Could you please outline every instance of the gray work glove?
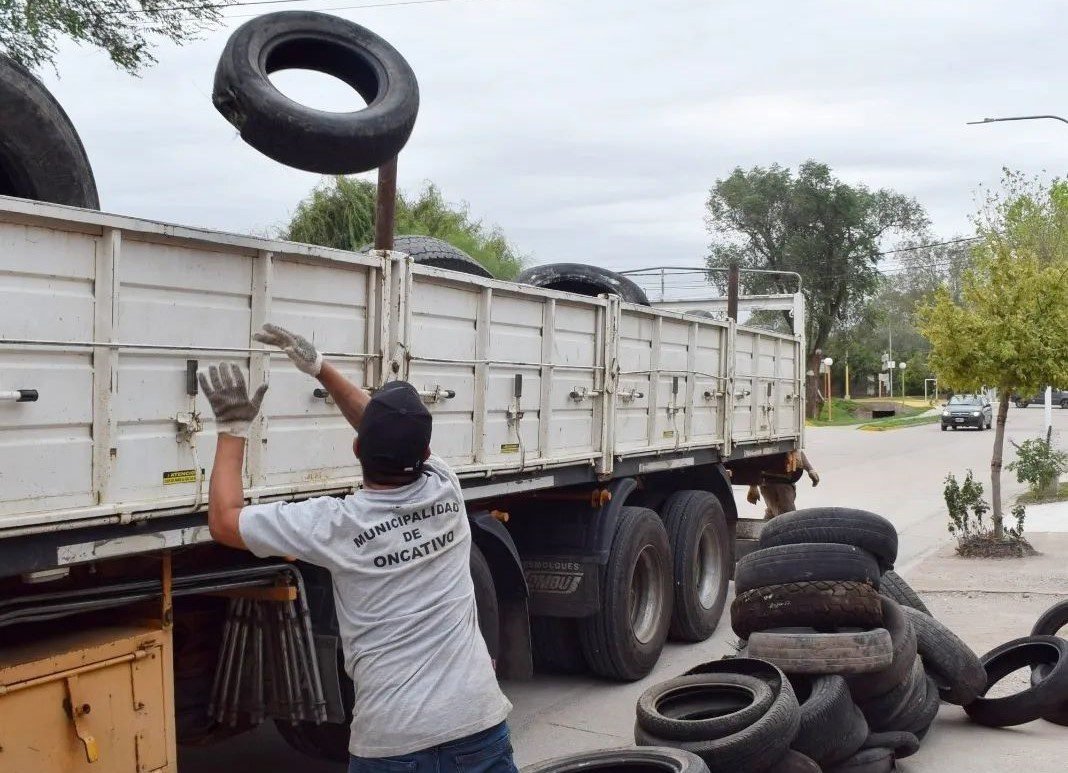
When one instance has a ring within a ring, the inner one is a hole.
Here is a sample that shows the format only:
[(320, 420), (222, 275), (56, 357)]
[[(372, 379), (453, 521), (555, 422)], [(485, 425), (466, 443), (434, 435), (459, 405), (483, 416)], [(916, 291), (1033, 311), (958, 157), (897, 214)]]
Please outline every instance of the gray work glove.
[(261, 332), (254, 333), (253, 338), (258, 342), (277, 347), (287, 354), (296, 367), (303, 372), (314, 377), (319, 375), (323, 362), (323, 357), (307, 339), (282, 328), (271, 324), (264, 324)]
[(215, 415), (219, 434), (229, 434), (247, 439), (249, 429), (259, 410), (268, 387), (266, 383), (259, 387), (254, 395), (250, 398), (245, 380), (241, 370), (237, 365), (225, 364), (209, 367), (210, 380), (202, 373), (198, 374), (200, 385)]
[(815, 487), (819, 484), (820, 478), (817, 472), (811, 469), (808, 473), (812, 486)]

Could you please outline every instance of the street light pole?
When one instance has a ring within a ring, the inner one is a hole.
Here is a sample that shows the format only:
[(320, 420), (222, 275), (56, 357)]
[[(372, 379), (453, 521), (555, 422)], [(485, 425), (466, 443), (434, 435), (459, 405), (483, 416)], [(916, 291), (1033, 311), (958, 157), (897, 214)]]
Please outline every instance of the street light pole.
[(826, 385), (828, 412), (828, 423), (832, 420), (833, 416), (832, 407), (831, 382), (831, 366), (833, 363), (833, 359), (829, 357), (825, 357), (822, 362), (825, 367), (826, 365)]
[(1028, 115), (1026, 116), (1000, 117), (998, 118), (984, 118), (979, 121), (975, 121), (965, 122), (969, 125), (977, 125), (998, 122), (1028, 120), (1054, 119), (1068, 124), (1068, 119), (1055, 115)]

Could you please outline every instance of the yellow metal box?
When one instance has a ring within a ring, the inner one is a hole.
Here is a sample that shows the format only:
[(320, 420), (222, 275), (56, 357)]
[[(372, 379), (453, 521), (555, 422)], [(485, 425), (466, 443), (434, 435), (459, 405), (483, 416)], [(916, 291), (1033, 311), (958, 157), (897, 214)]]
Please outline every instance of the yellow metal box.
[(28, 644), (0, 648), (0, 773), (151, 773), (177, 771), (176, 762), (172, 672), (169, 632), (140, 627), (120, 626), (77, 631)]

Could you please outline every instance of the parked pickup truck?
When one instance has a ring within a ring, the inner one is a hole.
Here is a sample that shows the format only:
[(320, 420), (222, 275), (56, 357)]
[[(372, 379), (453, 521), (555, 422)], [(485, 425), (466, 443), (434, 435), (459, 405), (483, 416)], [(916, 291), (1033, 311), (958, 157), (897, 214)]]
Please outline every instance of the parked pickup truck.
[[(249, 372), (252, 389), (269, 379), (271, 388), (250, 437), (244, 488), (249, 502), (347, 495), (362, 485), (348, 426), (328, 396), (250, 336), (267, 320), (302, 332), (355, 382), (370, 387), (403, 378), (418, 388), (434, 416), (433, 450), (452, 465), (461, 479), (474, 534), (472, 564), (482, 630), (505, 678), (529, 678), (534, 666), (588, 668), (605, 677), (632, 681), (651, 671), (667, 638), (699, 642), (715, 630), (725, 602), (738, 514), (731, 487), (757, 482), (762, 472), (790, 473), (804, 434), (803, 308), (798, 295), (741, 298), (740, 307), (793, 310), (794, 333), (772, 332), (725, 318), (723, 299), (659, 299), (648, 305), (497, 280), (421, 265), (402, 253), (359, 253), (185, 227), (0, 196), (0, 617), (0, 668), (11, 648), (61, 637), (66, 652), (106, 624), (162, 620), (163, 694), (174, 705), (166, 739), (207, 744), (272, 719), (290, 743), (308, 753), (344, 759), (352, 685), (342, 671), (330, 579), (322, 570), (299, 563), (263, 560), (213, 544), (205, 524), (206, 472), (212, 466), (215, 426), (194, 374), (212, 362), (233, 361)], [(102, 709), (60, 716), (64, 745), (103, 718)], [(137, 677), (149, 659), (126, 633), (132, 654), (123, 655)], [(95, 645), (104, 665), (117, 662), (100, 639)]]

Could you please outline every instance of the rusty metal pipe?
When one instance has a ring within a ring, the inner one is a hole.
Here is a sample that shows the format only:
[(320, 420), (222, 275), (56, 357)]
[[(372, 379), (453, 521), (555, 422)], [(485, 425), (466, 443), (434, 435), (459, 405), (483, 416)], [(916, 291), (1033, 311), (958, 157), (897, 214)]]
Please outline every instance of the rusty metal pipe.
[(374, 245), (376, 250), (392, 250), (394, 246), (395, 216), (397, 191), (397, 181), (398, 159), (394, 157), (379, 167), (378, 172), (375, 213), (375, 236)]

